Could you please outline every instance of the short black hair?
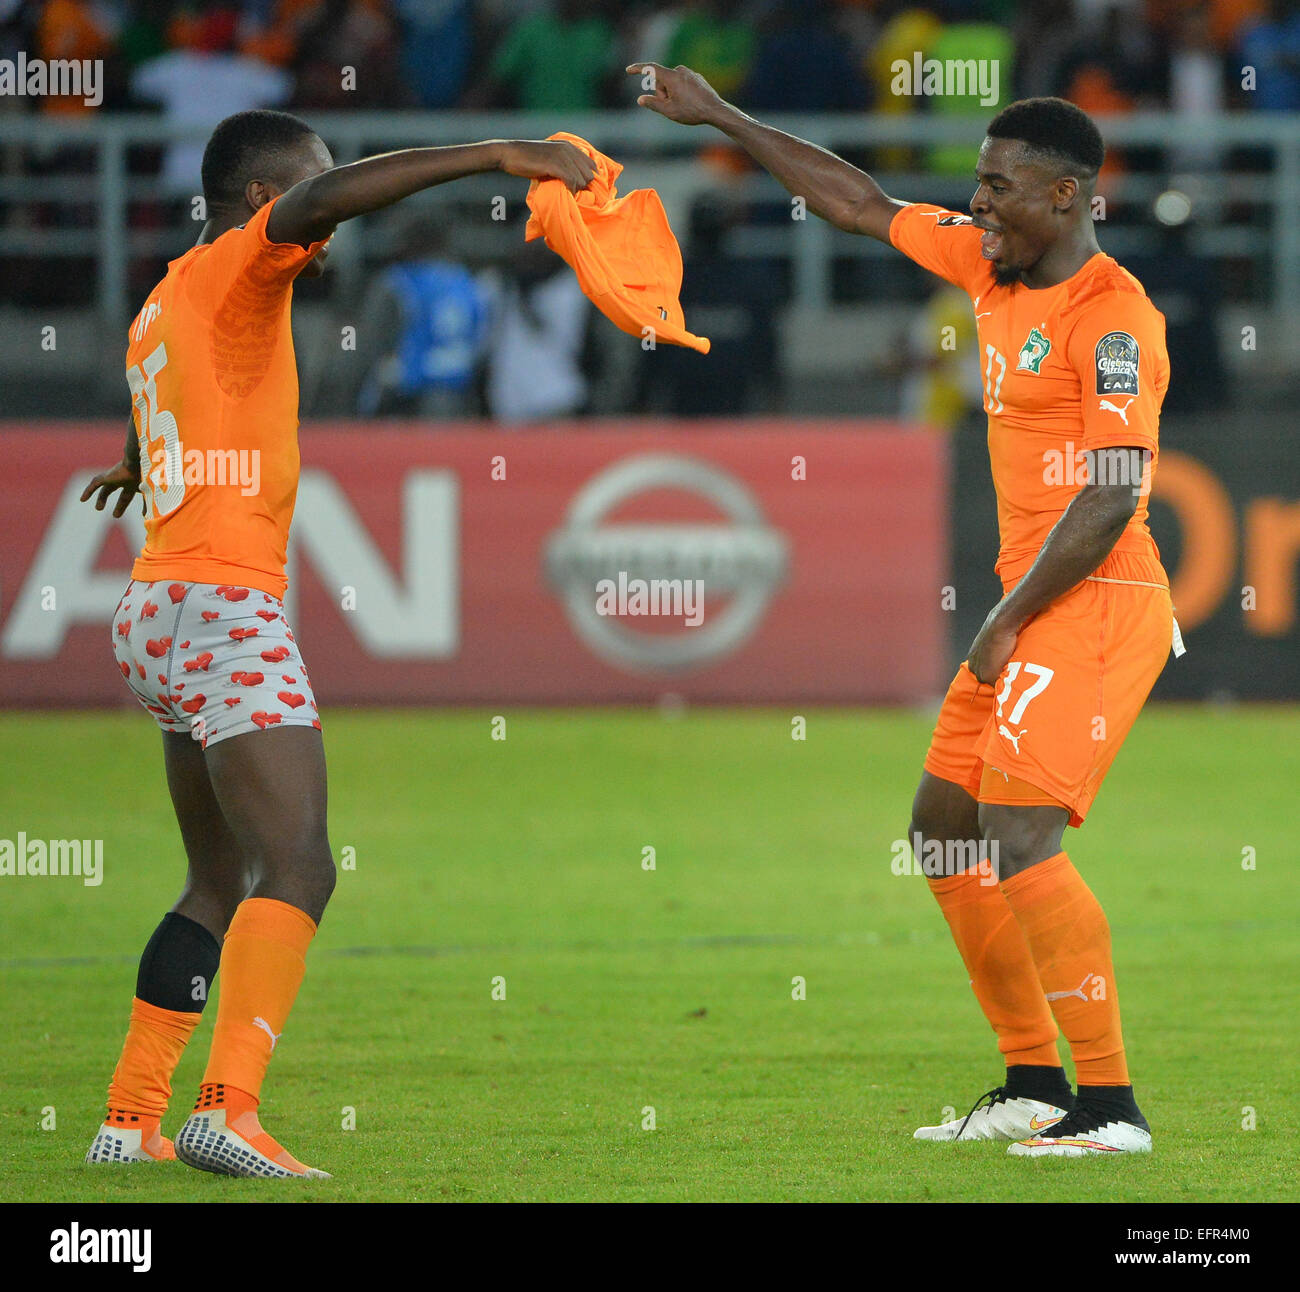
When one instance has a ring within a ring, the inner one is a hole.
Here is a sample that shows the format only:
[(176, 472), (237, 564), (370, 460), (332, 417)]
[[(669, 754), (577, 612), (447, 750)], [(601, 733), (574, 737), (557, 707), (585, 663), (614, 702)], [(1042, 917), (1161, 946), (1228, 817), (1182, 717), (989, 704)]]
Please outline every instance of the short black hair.
[(252, 179), (285, 182), (291, 172), (292, 158), (305, 138), (316, 134), (306, 122), (288, 113), (264, 109), (253, 109), (231, 115), (217, 125), (205, 148), (201, 170), (203, 192), (208, 206), (227, 207), (236, 206), (242, 201), (245, 188)]
[(1104, 162), (1105, 146), (1099, 130), (1090, 117), (1076, 105), (1058, 97), (1035, 97), (1014, 102), (1002, 110), (990, 123), (985, 132), (989, 137), (1020, 141), (1044, 160), (1078, 171), (1083, 177), (1094, 178)]

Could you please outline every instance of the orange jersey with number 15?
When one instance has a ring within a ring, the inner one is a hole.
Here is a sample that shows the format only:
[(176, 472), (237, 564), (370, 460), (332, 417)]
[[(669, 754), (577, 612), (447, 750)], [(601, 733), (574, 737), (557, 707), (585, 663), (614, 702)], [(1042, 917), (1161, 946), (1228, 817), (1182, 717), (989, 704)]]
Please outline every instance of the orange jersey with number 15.
[(1095, 471), (1098, 481), (1108, 469), (1111, 479), (1128, 464), (1101, 451), (1130, 446), (1151, 451), (1147, 479), (1132, 482), (1140, 491), (1136, 512), (1097, 575), (1122, 567), (1126, 578), (1168, 585), (1147, 522), (1147, 499), (1158, 452), (1158, 416), (1170, 380), (1164, 318), (1148, 299), (1140, 283), (1109, 256), (1098, 252), (1064, 282), (1044, 289), (996, 284), (992, 265), (980, 253), (981, 232), (968, 216), (928, 204), (911, 204), (897, 212), (889, 228), (892, 244), (913, 260), (966, 291), (972, 299), (977, 327), (992, 473), (997, 496), (1001, 544), (997, 572), (1008, 587), (1025, 573), (1075, 494)]
[(254, 587), (278, 598), (284, 595), (286, 548), (298, 483), (298, 379), (290, 323), (293, 280), (323, 245), (274, 244), (267, 239), (266, 226), (274, 203), (267, 203), (244, 224), (174, 260), (130, 327), (126, 363), (140, 453), (147, 537), (131, 576), (141, 581), (175, 580)]

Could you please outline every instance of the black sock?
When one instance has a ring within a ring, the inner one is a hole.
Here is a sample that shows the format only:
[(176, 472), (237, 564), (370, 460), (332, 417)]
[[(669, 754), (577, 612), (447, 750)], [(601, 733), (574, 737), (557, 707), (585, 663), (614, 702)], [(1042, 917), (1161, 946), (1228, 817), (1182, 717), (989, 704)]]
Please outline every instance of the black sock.
[(1034, 1065), (1012, 1065), (1007, 1068), (1005, 1085), (1011, 1097), (1027, 1098), (1069, 1109), (1073, 1106), (1073, 1093), (1063, 1068)]
[(181, 1012), (202, 1013), (220, 961), (220, 945), (208, 930), (196, 922), (174, 912), (165, 915), (148, 942), (140, 960), (135, 996), (147, 1003), (161, 1009)]
[(1137, 1106), (1132, 1086), (1089, 1086), (1079, 1085), (1078, 1098), (1099, 1113), (1103, 1113), (1112, 1120), (1128, 1122), (1146, 1128), (1148, 1124)]

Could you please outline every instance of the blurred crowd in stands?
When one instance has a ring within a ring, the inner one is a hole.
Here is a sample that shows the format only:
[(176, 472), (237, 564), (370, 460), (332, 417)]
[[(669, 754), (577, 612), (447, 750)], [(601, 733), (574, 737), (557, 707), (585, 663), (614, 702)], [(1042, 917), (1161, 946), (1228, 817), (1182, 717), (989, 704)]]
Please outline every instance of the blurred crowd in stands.
[[(891, 63), (916, 51), (934, 58), (998, 57), (1012, 70), (1002, 99), (1049, 93), (1064, 95), (1089, 110), (1112, 111), (1144, 107), (1300, 109), (1300, 0), (748, 0), (686, 0), (654, 4), (638, 0), (249, 0), (198, 4), (185, 0), (0, 0), (0, 57), (104, 59), (107, 72), (106, 108), (218, 113), (245, 106), (286, 106), (303, 110), (391, 107), (574, 110), (625, 105), (632, 95), (621, 68), (634, 58), (686, 64), (702, 72), (724, 95), (750, 111), (925, 110), (926, 100), (891, 94)], [(78, 99), (19, 101), (28, 110), (75, 113), (89, 110)], [(1254, 89), (1241, 86), (1244, 65), (1258, 71)]]
[[(761, 116), (785, 112), (975, 113), (985, 119), (1013, 98), (1058, 93), (1097, 115), (1153, 109), (1174, 114), (1300, 110), (1300, 0), (659, 0), (250, 0), (198, 4), (183, 0), (0, 0), (0, 58), (102, 59), (105, 72), (103, 106), (90, 109), (78, 98), (0, 96), (0, 113), (156, 113), (200, 128), (249, 107), (281, 107), (310, 116), (322, 110), (525, 110), (539, 113), (539, 134), (562, 128), (576, 111), (631, 106), (640, 88), (623, 67), (640, 59), (693, 66), (728, 99)], [(360, 321), (356, 359), (342, 388), (305, 381), (305, 411), (450, 417), (485, 414), (504, 422), (577, 414), (637, 411), (698, 415), (774, 410), (782, 405), (775, 313), (791, 299), (788, 261), (728, 253), (729, 237), (743, 226), (789, 224), (789, 212), (726, 191), (745, 163), (700, 135), (695, 171), (656, 164), (655, 176), (689, 259), (684, 299), (693, 329), (714, 339), (706, 381), (699, 356), (667, 349), (648, 357), (592, 321), (589, 305), (558, 258), (512, 229), (514, 251), (462, 247), (418, 215), (373, 252), (362, 296), (333, 303)], [(944, 325), (969, 331), (969, 302), (910, 268), (837, 264), (836, 303), (932, 295), (896, 341), (886, 375), (898, 384), (903, 413), (950, 428), (980, 406), (980, 388), (971, 345), (937, 354), (933, 338)], [(1130, 264), (1170, 315), (1170, 346), (1180, 378), (1171, 400), (1213, 408), (1227, 389), (1213, 324), (1219, 300), (1213, 264), (1189, 256), (1184, 228), (1169, 228)], [(190, 221), (202, 147), (202, 141), (130, 150), (129, 170), (151, 190), (129, 206), (132, 230), (177, 228)], [(22, 305), (88, 305), (93, 298), (93, 261), (0, 255), (3, 297)], [(896, 94), (896, 62), (922, 58), (992, 60), (1000, 71), (996, 106), (976, 96)], [(1215, 146), (1181, 144), (1165, 149), (1110, 149), (1101, 190), (1114, 195), (1126, 173), (1212, 176), (1229, 162)], [(974, 148), (881, 149), (854, 159), (878, 170), (920, 169), (965, 183), (973, 168)], [(0, 202), (0, 227), (90, 229), (97, 218), (88, 196), (73, 204)], [(3, 173), (81, 175), (94, 164), (88, 150), (0, 149)], [(162, 272), (162, 257), (134, 255), (129, 290), (137, 301)], [(1208, 184), (1199, 218), (1219, 219), (1231, 198)], [(1258, 286), (1239, 273), (1243, 292)]]

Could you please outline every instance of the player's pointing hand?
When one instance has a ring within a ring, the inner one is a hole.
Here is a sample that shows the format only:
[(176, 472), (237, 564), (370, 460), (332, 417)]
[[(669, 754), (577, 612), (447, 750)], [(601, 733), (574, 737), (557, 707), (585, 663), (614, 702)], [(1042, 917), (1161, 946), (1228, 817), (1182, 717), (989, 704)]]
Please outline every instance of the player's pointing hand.
[(644, 92), (637, 99), (638, 104), (681, 124), (692, 125), (707, 124), (713, 121), (718, 111), (725, 106), (723, 100), (706, 80), (693, 70), (680, 65), (671, 70), (655, 63), (639, 62), (626, 67), (627, 74), (640, 76)]
[(586, 188), (596, 175), (596, 165), (584, 152), (566, 141), (531, 141), (514, 140), (501, 142), (499, 169), (509, 174), (531, 179), (561, 179), (574, 194)]

